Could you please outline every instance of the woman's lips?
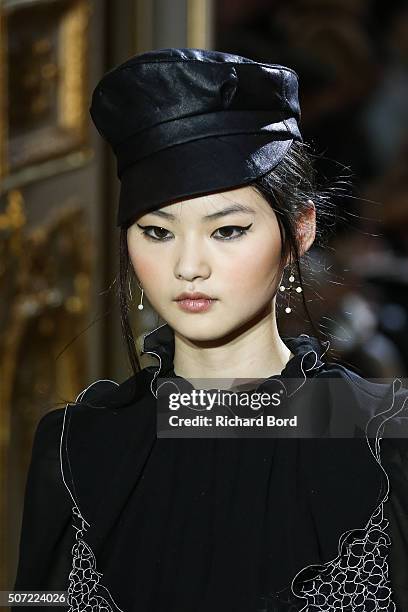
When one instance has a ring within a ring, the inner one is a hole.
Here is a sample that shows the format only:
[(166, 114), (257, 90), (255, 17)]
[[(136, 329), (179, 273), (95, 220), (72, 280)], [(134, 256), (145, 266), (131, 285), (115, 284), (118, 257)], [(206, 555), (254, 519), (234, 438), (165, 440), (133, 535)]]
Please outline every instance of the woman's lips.
[(209, 310), (213, 304), (218, 300), (213, 299), (197, 298), (195, 299), (188, 299), (176, 300), (176, 302), (183, 311), (190, 312), (203, 312)]

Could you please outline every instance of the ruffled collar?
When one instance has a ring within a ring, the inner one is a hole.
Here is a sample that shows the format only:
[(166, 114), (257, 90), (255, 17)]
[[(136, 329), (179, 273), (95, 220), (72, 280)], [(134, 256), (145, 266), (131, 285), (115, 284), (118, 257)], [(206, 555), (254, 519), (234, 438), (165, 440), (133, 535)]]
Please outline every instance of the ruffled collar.
[[(289, 360), (280, 374), (273, 375), (263, 380), (262, 387), (275, 380), (295, 378), (304, 378), (312, 376), (325, 365), (324, 356), (329, 348), (322, 348), (316, 337), (305, 334), (301, 334), (295, 337), (291, 336), (282, 336), (282, 339), (293, 355)], [(157, 378), (162, 377), (171, 377), (186, 382), (184, 378), (175, 374), (174, 369), (174, 357), (175, 347), (174, 330), (166, 323), (143, 335), (141, 354), (150, 354), (158, 360), (158, 365), (153, 367), (153, 378), (151, 382), (151, 390), (154, 396), (157, 397)]]

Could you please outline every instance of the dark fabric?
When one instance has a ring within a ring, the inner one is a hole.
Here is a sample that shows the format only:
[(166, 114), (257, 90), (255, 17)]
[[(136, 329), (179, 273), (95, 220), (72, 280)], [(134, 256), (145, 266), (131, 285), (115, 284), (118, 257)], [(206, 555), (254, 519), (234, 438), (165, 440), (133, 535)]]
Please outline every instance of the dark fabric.
[(90, 112), (92, 119), (100, 134), (111, 146), (117, 161), (117, 174), (121, 184), (117, 226), (125, 225), (137, 216), (181, 198), (230, 189), (247, 184), (275, 167), (283, 157), (294, 140), (303, 140), (299, 129), (300, 113), (298, 94), (298, 77), (292, 69), (280, 65), (260, 63), (241, 56), (210, 50), (182, 48), (152, 50), (130, 58), (104, 75), (93, 91)]
[(42, 589), (57, 590), (66, 590), (68, 575), (72, 565), (71, 549), (74, 542), (74, 532), (72, 528), (71, 503), (66, 489), (61, 478), (60, 463), (60, 437), (62, 428), (63, 410), (57, 409), (46, 414), (39, 422), (35, 433), (30, 464), (26, 484), (17, 576), (14, 589), (38, 590)]
[[(340, 538), (346, 531), (364, 528), (377, 505), (385, 496), (388, 473), (391, 499), (385, 502), (393, 541), (389, 557), (393, 596), (399, 612), (408, 610), (407, 581), (408, 555), (408, 451), (406, 438), (382, 438), (383, 468), (377, 463), (365, 439), (252, 439), (248, 438), (156, 439), (156, 399), (153, 393), (158, 375), (177, 378), (172, 367), (174, 339), (169, 328), (165, 326), (144, 338), (144, 349), (158, 356), (160, 369), (150, 367), (120, 384), (97, 383), (83, 395), (81, 404), (47, 413), (37, 428), (27, 486), (16, 588), (67, 589), (73, 533), (69, 534), (69, 514), (75, 504), (87, 524), (82, 536), (95, 557), (95, 568), (100, 574), (94, 608), (132, 612), (290, 612), (303, 609), (306, 600), (295, 597), (290, 588), (293, 578), (299, 587), (307, 566), (329, 562), (338, 555)], [(306, 376), (308, 380), (329, 375), (349, 381), (351, 406), (357, 412), (371, 417), (389, 406), (390, 386), (366, 381), (341, 365), (324, 362), (317, 340), (304, 336), (284, 339), (294, 355), (280, 375), (268, 378), (265, 384)], [(332, 414), (344, 408), (343, 400), (331, 395), (329, 386), (325, 401)], [(62, 441), (63, 472), (73, 499), (61, 481), (59, 447), (64, 415), (66, 419)], [(395, 410), (407, 399), (408, 391), (401, 389), (395, 396)], [(110, 608), (101, 606), (102, 597), (110, 601)], [(399, 428), (404, 422), (393, 419)]]
[(384, 514), (390, 522), (389, 532), (392, 542), (389, 554), (389, 562), (391, 585), (395, 598), (395, 602), (401, 612), (408, 610), (408, 443), (406, 439), (384, 438), (381, 442), (382, 462), (390, 481), (390, 492), (389, 501), (384, 504)]

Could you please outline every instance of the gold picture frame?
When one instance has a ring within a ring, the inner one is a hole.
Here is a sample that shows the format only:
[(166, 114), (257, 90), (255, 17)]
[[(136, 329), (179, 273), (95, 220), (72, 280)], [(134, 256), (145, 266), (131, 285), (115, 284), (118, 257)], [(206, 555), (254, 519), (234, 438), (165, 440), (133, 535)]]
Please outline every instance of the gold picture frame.
[(88, 31), (91, 8), (88, 0), (3, 0), (0, 11), (0, 180), (22, 170), (63, 156), (89, 146), (89, 124), (87, 114), (88, 93), (87, 89), (88, 77)]

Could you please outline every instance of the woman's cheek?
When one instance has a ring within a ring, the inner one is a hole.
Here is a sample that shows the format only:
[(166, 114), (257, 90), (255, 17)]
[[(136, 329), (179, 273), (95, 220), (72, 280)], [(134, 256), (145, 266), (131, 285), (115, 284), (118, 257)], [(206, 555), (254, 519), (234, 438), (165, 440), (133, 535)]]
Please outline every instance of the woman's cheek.
[(278, 248), (271, 248), (270, 239), (264, 246), (258, 242), (256, 246), (252, 245), (247, 249), (235, 254), (224, 268), (223, 272), (231, 286), (237, 288), (241, 286), (245, 292), (252, 288), (264, 289), (272, 283), (278, 269), (280, 260), (280, 253)]
[(138, 256), (130, 254), (130, 256), (135, 273), (140, 282), (142, 286), (147, 286), (149, 282), (153, 279), (157, 279), (158, 274), (160, 270), (158, 265), (152, 259), (145, 256)]

